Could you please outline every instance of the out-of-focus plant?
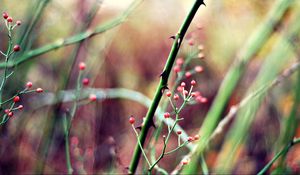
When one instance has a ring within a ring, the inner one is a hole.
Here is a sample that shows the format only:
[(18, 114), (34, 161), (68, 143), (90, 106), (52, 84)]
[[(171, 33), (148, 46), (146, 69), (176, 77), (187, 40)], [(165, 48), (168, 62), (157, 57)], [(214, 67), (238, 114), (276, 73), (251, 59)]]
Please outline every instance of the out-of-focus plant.
[(31, 86), (32, 88), (32, 83), (30, 82), (27, 83), (24, 89), (21, 90), (11, 97), (7, 99), (3, 99), (5, 98), (5, 86), (10, 77), (13, 75), (15, 70), (9, 69), (8, 64), (13, 55), (14, 54), (20, 51), (21, 49), (20, 45), (16, 44), (13, 43), (13, 32), (15, 28), (21, 25), (21, 21), (19, 20), (18, 19), (15, 23), (12, 17), (6, 12), (3, 12), (2, 16), (4, 20), (5, 26), (6, 30), (7, 28), (8, 43), (6, 51), (0, 51), (0, 54), (5, 58), (4, 65), (4, 71), (2, 75), (2, 78), (0, 86), (0, 107), (1, 111), (4, 111), (4, 114), (2, 114), (1, 121), (0, 125), (1, 125), (7, 122), (10, 118), (14, 116), (14, 112), (20, 110), (22, 110), (24, 106), (20, 104), (18, 105), (16, 104), (20, 103), (21, 99), (21, 95), (30, 93), (35, 92), (39, 93), (43, 92), (43, 88), (38, 88), (34, 90), (30, 90)]

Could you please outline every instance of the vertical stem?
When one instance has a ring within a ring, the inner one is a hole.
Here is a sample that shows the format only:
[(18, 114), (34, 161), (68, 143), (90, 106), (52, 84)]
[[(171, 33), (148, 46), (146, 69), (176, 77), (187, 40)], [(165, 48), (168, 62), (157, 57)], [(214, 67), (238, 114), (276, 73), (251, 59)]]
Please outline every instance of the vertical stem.
[[(201, 4), (204, 4), (203, 0), (195, 0), (194, 4), (191, 9), (188, 15), (184, 21), (179, 31), (176, 35), (170, 52), (161, 77), (160, 82), (156, 90), (154, 98), (150, 107), (147, 113), (144, 125), (142, 128), (141, 133), (139, 139), (142, 145), (144, 145), (147, 135), (148, 132), (150, 127), (153, 122), (153, 117), (161, 99), (163, 92), (163, 91), (167, 86), (168, 79), (174, 62), (176, 58), (178, 52), (183, 39), (191, 22), (199, 8)], [(137, 168), (139, 160), (141, 155), (141, 151), (138, 145), (138, 143), (135, 148), (134, 154), (131, 161), (128, 174), (134, 174)]]
[(283, 155), (288, 153), (289, 149), (296, 144), (300, 143), (300, 138), (294, 140), (286, 146), (279, 152), (278, 152), (270, 162), (257, 174), (259, 175), (263, 175), (272, 165), (279, 157)]

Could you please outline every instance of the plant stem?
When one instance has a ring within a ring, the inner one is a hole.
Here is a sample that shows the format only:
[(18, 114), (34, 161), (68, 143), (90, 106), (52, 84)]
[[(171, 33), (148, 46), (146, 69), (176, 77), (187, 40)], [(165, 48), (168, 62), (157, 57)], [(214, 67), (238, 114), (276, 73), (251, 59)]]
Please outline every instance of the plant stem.
[(263, 175), (272, 165), (280, 156), (287, 154), (290, 149), (290, 148), (299, 143), (300, 143), (300, 138), (296, 138), (298, 139), (295, 139), (281, 150), (281, 151), (277, 153), (271, 161), (257, 174), (259, 175)]
[(68, 122), (67, 116), (66, 114), (63, 118), (63, 123), (65, 135), (65, 148), (66, 162), (67, 170), (69, 175), (72, 174), (73, 170), (71, 163), (70, 155), (69, 142), (69, 134), (70, 122)]
[[(7, 51), (5, 55), (5, 62), (4, 73), (2, 81), (0, 87), (0, 102), (2, 102), (3, 89), (5, 85), (7, 79), (8, 63), (9, 59), (11, 55), (12, 43), (12, 28), (10, 22), (7, 26), (8, 32), (8, 38), (9, 38)], [(0, 106), (1, 108), (1, 104)]]
[[(160, 83), (159, 84), (156, 90), (154, 98), (150, 107), (147, 113), (144, 125), (142, 128), (141, 133), (139, 139), (141, 141), (142, 147), (145, 142), (149, 129), (153, 123), (153, 117), (163, 94), (163, 90), (168, 87), (167, 86), (168, 79), (174, 62), (185, 34), (186, 33), (189, 26), (197, 11), (201, 4), (204, 4), (203, 0), (196, 0), (193, 6), (185, 20), (179, 31), (176, 35), (173, 44), (172, 48), (169, 55), (162, 74), (161, 75)], [(132, 158), (129, 169), (129, 174), (134, 174), (137, 168), (139, 160), (141, 155), (141, 151), (138, 145), (136, 145), (133, 157)]]
[(288, 10), (294, 0), (278, 0), (273, 6), (263, 23), (253, 32), (246, 43), (237, 56), (234, 62), (226, 74), (221, 84), (218, 92), (210, 109), (207, 114), (199, 132), (199, 134), (201, 137), (194, 152), (190, 162), (187, 166), (184, 166), (183, 173), (190, 174), (194, 174), (198, 172), (199, 164), (199, 157), (204, 151), (210, 139), (209, 139), (217, 125), (225, 106), (241, 77), (245, 71), (246, 66), (251, 59), (260, 49), (267, 41), (274, 31), (275, 26), (277, 26), (281, 21), (284, 15)]

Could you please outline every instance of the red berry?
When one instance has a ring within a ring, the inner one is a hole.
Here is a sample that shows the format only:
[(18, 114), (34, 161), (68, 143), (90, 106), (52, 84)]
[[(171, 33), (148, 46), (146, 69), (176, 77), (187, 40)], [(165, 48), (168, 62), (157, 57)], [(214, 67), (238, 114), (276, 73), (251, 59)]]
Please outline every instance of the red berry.
[(174, 94), (173, 98), (175, 99), (173, 100), (178, 100), (179, 99), (179, 95), (178, 94)]
[(76, 147), (79, 143), (79, 141), (78, 137), (74, 136), (72, 137), (71, 138), (71, 145)]
[(97, 96), (94, 94), (90, 94), (89, 96), (89, 100), (92, 101), (96, 101), (97, 100)]
[(182, 92), (183, 91), (183, 87), (182, 86), (178, 86), (177, 89), (178, 92)]
[(12, 21), (13, 23), (13, 18), (12, 17), (8, 17), (7, 20), (7, 22), (11, 23)]
[(23, 105), (19, 105), (18, 108), (18, 109), (22, 110), (23, 109)]
[(183, 93), (185, 94), (183, 95), (188, 95), (188, 91), (186, 90), (185, 89)]
[(188, 42), (189, 45), (192, 46), (194, 45), (194, 40), (192, 39), (191, 38)]
[(15, 96), (13, 100), (15, 103), (20, 101), (20, 97), (19, 96)]
[(82, 80), (82, 84), (86, 86), (89, 85), (89, 79), (87, 78), (85, 78)]
[(27, 82), (26, 85), (27, 88), (31, 88), (33, 84), (31, 83), (33, 82)]
[(190, 142), (194, 141), (194, 138), (190, 136), (188, 138), (188, 142)]
[(41, 88), (37, 88), (36, 91), (38, 93), (42, 93), (43, 91), (43, 89)]
[(188, 163), (188, 161), (187, 160), (183, 160), (182, 163), (183, 165), (187, 165)]
[(166, 112), (165, 114), (164, 112), (164, 118), (170, 118), (170, 113)]
[(135, 122), (135, 118), (134, 117), (130, 117), (129, 120), (129, 121), (130, 124), (134, 124)]
[(170, 97), (172, 95), (170, 91), (169, 90), (166, 94), (167, 97)]
[(84, 70), (86, 68), (86, 64), (84, 62), (80, 62), (79, 64), (79, 68), (80, 70)]
[(191, 95), (191, 97), (196, 97), (196, 92), (192, 92)]
[(180, 67), (179, 66), (175, 66), (174, 68), (174, 72), (177, 73), (181, 71)]
[(180, 130), (178, 130), (177, 133), (179, 135), (183, 132)]
[(5, 109), (4, 111), (6, 114), (10, 112), (10, 109)]
[(207, 98), (203, 97), (201, 97), (200, 102), (202, 103), (206, 103), (208, 101)]
[(191, 85), (194, 85), (192, 86), (196, 85), (196, 81), (194, 80), (192, 80), (191, 83)]
[(19, 20), (15, 22), (17, 23), (16, 24), (19, 26), (21, 25), (21, 21)]
[(181, 87), (185, 87), (186, 85), (183, 81), (181, 84)]
[(10, 117), (11, 117), (15, 114), (11, 111), (10, 112), (9, 111), (7, 115)]
[(197, 66), (193, 69), (198, 73), (204, 72), (203, 71), (203, 67), (201, 66)]
[(177, 58), (176, 63), (178, 66), (181, 66), (184, 62), (183, 58)]
[(185, 75), (186, 78), (189, 78), (193, 75), (189, 72), (186, 72)]
[(3, 12), (3, 14), (2, 14), (4, 19), (7, 19), (9, 17), (7, 12)]
[(19, 49), (21, 49), (19, 45), (15, 45), (13, 48), (14, 51), (17, 52), (21, 50)]

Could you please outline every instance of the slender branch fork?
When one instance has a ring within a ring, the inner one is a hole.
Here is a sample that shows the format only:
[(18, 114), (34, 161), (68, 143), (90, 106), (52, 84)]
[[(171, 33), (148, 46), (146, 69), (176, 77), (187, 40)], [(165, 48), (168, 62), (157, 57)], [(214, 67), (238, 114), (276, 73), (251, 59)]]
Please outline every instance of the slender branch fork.
[[(150, 107), (146, 115), (144, 126), (142, 128), (139, 138), (139, 140), (142, 146), (144, 145), (147, 135), (148, 132), (150, 128), (153, 124), (153, 117), (163, 94), (164, 89), (166, 89), (169, 76), (172, 69), (173, 64), (175, 60), (183, 39), (186, 33), (188, 28), (190, 25), (198, 9), (202, 4), (205, 5), (203, 1), (204, 0), (196, 0), (193, 5), (188, 15), (184, 21), (178, 33), (174, 37), (174, 41), (170, 52), (163, 71), (161, 75), (161, 78), (158, 86), (156, 90), (154, 98)], [(129, 168), (129, 174), (134, 174), (137, 168), (139, 160), (141, 156), (141, 150), (138, 144), (137, 143)]]

